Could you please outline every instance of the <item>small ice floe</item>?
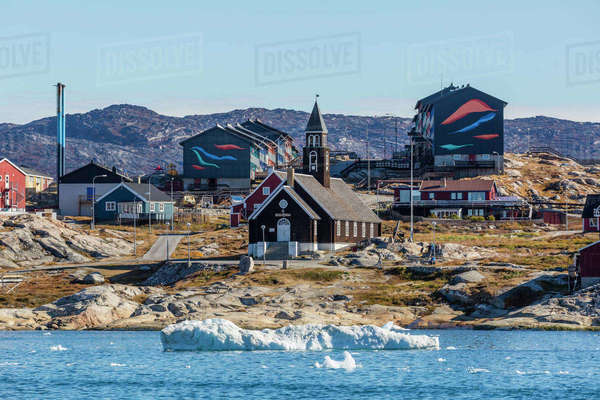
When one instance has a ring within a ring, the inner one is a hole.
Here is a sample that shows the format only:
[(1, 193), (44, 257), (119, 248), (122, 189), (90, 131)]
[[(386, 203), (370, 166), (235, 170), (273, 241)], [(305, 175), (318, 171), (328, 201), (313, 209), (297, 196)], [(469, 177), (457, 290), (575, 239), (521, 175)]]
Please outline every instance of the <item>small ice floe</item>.
[(52, 351), (66, 351), (69, 349), (65, 347), (64, 347), (60, 344), (50, 347), (51, 352)]
[(323, 363), (316, 362), (315, 365), (316, 368), (342, 369), (343, 369), (349, 372), (354, 370), (358, 367), (352, 355), (348, 351), (344, 351), (343, 356), (344, 354), (344, 359), (340, 361), (335, 360), (329, 357), (330, 356), (325, 356)]
[(467, 372), (472, 374), (483, 373), (487, 373), (491, 372), (487, 369), (483, 368), (478, 368), (468, 367), (467, 370)]
[(111, 362), (110, 365), (112, 367), (123, 367), (127, 365), (125, 364), (123, 364)]
[(443, 358), (438, 358), (437, 361), (441, 363), (444, 362), (448, 361), (447, 360)]
[(269, 368), (265, 365), (261, 365), (261, 368), (263, 369), (267, 369)]
[(17, 366), (20, 364), (17, 362), (0, 362), (0, 366)]
[(505, 357), (505, 360), (510, 360), (511, 358), (512, 357), (509, 356)]
[(43, 335), (46, 336), (50, 336), (53, 334), (50, 332), (44, 332)]
[(558, 371), (557, 374), (560, 375), (568, 375), (569, 373), (569, 371), (564, 371), (560, 370), (562, 371)]
[(190, 350), (203, 351), (260, 350), (309, 350), (316, 351), (328, 349), (353, 350), (369, 349), (375, 350), (422, 349), (439, 349), (439, 337), (409, 334), (405, 329), (389, 323), (381, 327), (371, 325), (349, 326), (323, 325), (314, 324), (282, 327), (278, 329), (250, 330), (240, 328), (228, 320), (220, 319), (208, 319), (201, 321), (185, 321), (168, 326), (161, 331), (161, 341), (165, 351)]
[(518, 370), (514, 371), (519, 375), (525, 375), (526, 373), (526, 372)]
[(452, 346), (448, 346), (447, 345), (446, 350), (456, 350), (456, 347)]
[(186, 369), (190, 369), (192, 367), (190, 365), (186, 365), (185, 367)]

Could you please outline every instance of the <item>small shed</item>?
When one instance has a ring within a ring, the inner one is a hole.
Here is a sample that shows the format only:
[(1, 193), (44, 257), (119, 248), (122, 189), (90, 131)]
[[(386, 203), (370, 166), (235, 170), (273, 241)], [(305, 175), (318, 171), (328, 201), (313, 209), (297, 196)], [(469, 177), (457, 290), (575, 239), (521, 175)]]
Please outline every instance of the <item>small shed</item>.
[(576, 263), (581, 279), (581, 286), (584, 288), (595, 284), (600, 283), (600, 240), (578, 250), (576, 257)]
[(543, 218), (544, 223), (552, 225), (564, 225), (566, 222), (566, 215), (564, 211), (555, 209), (542, 209), (541, 211)]

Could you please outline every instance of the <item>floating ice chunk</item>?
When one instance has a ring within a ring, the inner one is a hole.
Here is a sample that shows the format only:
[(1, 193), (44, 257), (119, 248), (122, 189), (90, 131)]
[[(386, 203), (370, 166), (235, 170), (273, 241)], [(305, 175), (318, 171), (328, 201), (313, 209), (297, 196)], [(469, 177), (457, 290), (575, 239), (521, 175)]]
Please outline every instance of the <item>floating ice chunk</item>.
[(569, 371), (561, 371), (563, 370), (557, 372), (559, 373), (557, 374), (562, 375), (568, 375), (569, 373)]
[(50, 348), (51, 351), (66, 351), (69, 349), (59, 344), (58, 345), (52, 346)]
[(446, 362), (446, 359), (442, 358), (438, 358), (437, 361), (440, 362)]
[(468, 367), (467, 370), (467, 372), (472, 374), (481, 373), (487, 373), (491, 372), (487, 369), (483, 368), (478, 368)]
[(317, 351), (325, 349), (355, 350), (362, 349), (439, 349), (439, 338), (425, 335), (413, 335), (398, 331), (402, 328), (389, 326), (385, 329), (372, 325), (357, 326), (307, 325), (289, 326), (277, 329), (251, 330), (241, 329), (231, 322), (223, 319), (208, 319), (201, 321), (185, 321), (168, 326), (161, 331), (161, 341), (165, 351), (184, 350), (213, 351), (242, 350), (310, 350)]
[(125, 364), (123, 364), (111, 362), (110, 365), (112, 367), (123, 367), (127, 365)]
[(448, 346), (447, 345), (446, 350), (456, 350), (456, 347), (452, 346)]
[(382, 326), (382, 329), (386, 330), (397, 331), (408, 331), (409, 329), (404, 328), (397, 326), (391, 321)]
[(50, 336), (53, 334), (50, 332), (44, 332), (43, 335), (46, 336)]
[(325, 356), (323, 363), (316, 362), (315, 365), (318, 368), (343, 369), (347, 371), (352, 371), (356, 369), (357, 365), (353, 357), (348, 351), (344, 351), (343, 356), (344, 354), (344, 359), (340, 361), (335, 360), (329, 357), (330, 356)]

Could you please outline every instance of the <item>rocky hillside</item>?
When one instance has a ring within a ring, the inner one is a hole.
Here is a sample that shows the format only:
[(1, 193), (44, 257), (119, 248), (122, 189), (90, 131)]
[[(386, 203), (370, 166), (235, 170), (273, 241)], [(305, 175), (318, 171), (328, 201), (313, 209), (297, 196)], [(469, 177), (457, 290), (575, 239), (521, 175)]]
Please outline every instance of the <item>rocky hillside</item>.
[[(67, 114), (67, 171), (93, 159), (109, 166), (114, 165), (132, 174), (147, 173), (154, 165), (172, 162), (179, 165), (181, 161), (180, 141), (218, 123), (223, 124), (241, 122), (249, 118), (257, 118), (294, 136), (298, 145), (302, 144), (301, 136), (309, 115), (305, 112), (285, 109), (250, 108), (223, 113), (177, 117), (164, 116), (142, 106), (126, 105), (115, 105), (81, 114)], [(535, 145), (552, 146), (569, 155), (584, 159), (594, 157), (600, 150), (600, 123), (582, 123), (545, 117), (505, 120), (506, 152), (518, 152)], [(395, 125), (397, 121), (399, 149), (407, 141), (406, 133), (411, 122), (409, 118), (369, 117), (335, 114), (324, 114), (330, 133), (329, 142), (332, 149), (354, 151), (365, 154), (365, 134), (368, 124), (370, 147), (374, 156), (389, 155), (396, 140)], [(22, 125), (0, 123), (0, 157), (7, 157), (19, 163), (50, 173), (55, 171), (55, 145), (56, 117), (48, 117)]]
[(564, 158), (551, 154), (541, 153), (543, 154), (505, 154), (505, 174), (493, 177), (497, 182), (502, 195), (516, 195), (533, 201), (544, 200), (557, 200), (569, 202), (583, 202), (587, 194), (600, 192), (600, 167), (582, 165), (570, 159)]

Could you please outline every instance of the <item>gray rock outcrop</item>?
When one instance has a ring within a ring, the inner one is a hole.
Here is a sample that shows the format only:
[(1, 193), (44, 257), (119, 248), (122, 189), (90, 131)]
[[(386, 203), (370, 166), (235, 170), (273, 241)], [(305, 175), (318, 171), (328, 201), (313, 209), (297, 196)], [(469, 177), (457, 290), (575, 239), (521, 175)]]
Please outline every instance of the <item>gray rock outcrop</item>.
[(239, 270), (241, 274), (246, 274), (250, 273), (254, 271), (254, 261), (252, 257), (248, 256), (243, 256), (240, 258), (239, 265)]

